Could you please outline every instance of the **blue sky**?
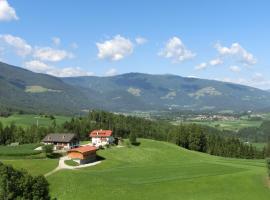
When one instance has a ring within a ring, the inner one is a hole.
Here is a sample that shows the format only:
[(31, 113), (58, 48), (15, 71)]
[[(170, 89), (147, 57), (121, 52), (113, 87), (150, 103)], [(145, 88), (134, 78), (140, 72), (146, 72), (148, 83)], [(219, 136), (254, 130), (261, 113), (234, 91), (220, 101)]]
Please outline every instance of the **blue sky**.
[(73, 1), (59, 0), (55, 1), (51, 0), (38, 1), (34, 0), (0, 0), (0, 59), (5, 62), (35, 71), (60, 76), (96, 75), (105, 76), (133, 72), (139, 72), (155, 74), (171, 74), (221, 80), (244, 84), (264, 89), (270, 89), (270, 75), (269, 71), (270, 61), (269, 53), (270, 17), (269, 9), (270, 1), (234, 1), (230, 0), (222, 1), (208, 0), (200, 1), (196, 0), (140, 1), (103, 1), (85, 0)]

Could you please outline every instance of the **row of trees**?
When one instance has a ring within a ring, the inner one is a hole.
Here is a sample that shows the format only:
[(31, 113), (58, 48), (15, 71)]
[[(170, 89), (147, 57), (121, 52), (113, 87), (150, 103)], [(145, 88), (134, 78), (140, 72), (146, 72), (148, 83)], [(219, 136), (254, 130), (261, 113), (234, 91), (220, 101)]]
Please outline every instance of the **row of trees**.
[(38, 176), (34, 177), (30, 175), (25, 171), (20, 171), (16, 170), (10, 166), (4, 165), (4, 164), (0, 162), (0, 199), (7, 200), (21, 199), (44, 200), (50, 200), (51, 198), (49, 194), (49, 185), (47, 181), (44, 176)]
[(91, 111), (87, 116), (74, 118), (60, 126), (57, 126), (52, 119), (52, 125), (48, 127), (41, 127), (33, 126), (26, 128), (18, 127), (13, 124), (5, 127), (0, 123), (0, 144), (9, 144), (13, 142), (26, 143), (35, 143), (39, 142), (50, 132), (75, 132), (81, 140), (89, 140), (89, 131), (95, 129), (112, 129), (115, 136), (125, 138), (134, 138), (139, 137), (171, 142), (187, 149), (198, 151), (220, 156), (242, 158), (262, 158), (270, 156), (270, 147), (261, 151), (259, 151), (251, 145), (241, 142), (240, 139), (235, 137), (230, 133), (206, 126), (195, 124), (183, 124), (176, 126), (164, 121), (152, 120), (147, 120), (139, 117), (127, 116), (100, 111)]

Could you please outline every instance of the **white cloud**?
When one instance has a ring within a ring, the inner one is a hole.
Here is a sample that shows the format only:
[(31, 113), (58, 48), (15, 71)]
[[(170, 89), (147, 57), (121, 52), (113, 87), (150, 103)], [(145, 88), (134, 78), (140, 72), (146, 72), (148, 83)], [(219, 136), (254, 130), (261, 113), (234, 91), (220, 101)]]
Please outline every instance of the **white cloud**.
[(54, 49), (50, 47), (37, 47), (34, 52), (33, 57), (36, 58), (37, 58), (43, 61), (57, 62), (61, 61), (65, 59), (73, 58), (73, 54), (64, 50)]
[(91, 76), (95, 74), (93, 72), (89, 72), (85, 71), (79, 67), (67, 67), (65, 68), (59, 69), (55, 68), (54, 70), (48, 72), (48, 74), (60, 77), (68, 77), (85, 76)]
[(60, 45), (61, 41), (62, 40), (58, 37), (53, 37), (52, 40), (53, 44), (56, 46)]
[(200, 64), (195, 67), (195, 70), (202, 70), (207, 68), (207, 63), (204, 62)]
[(253, 87), (264, 89), (269, 89), (270, 87), (270, 80), (266, 79), (263, 75), (264, 74), (259, 73), (255, 73), (249, 78), (241, 78), (233, 79), (228, 77), (221, 79), (217, 79), (222, 81), (229, 82), (238, 84), (247, 85)]
[(109, 69), (109, 70), (105, 72), (105, 76), (114, 76), (118, 74), (117, 70), (114, 68), (113, 68)]
[(18, 16), (17, 16), (14, 8), (10, 6), (8, 2), (6, 1), (8, 0), (0, 0), (0, 21), (6, 21), (17, 20), (19, 19)]
[(26, 41), (19, 37), (14, 36), (9, 34), (4, 34), (6, 35), (0, 35), (0, 41), (1, 41), (8, 46), (14, 49), (16, 54), (23, 57), (30, 54), (32, 52), (32, 48)]
[(66, 77), (85, 76), (90, 76), (94, 74), (95, 73), (85, 71), (82, 69), (78, 67), (70, 67), (60, 68), (53, 66), (51, 66), (45, 63), (38, 60), (33, 60), (25, 63), (24, 66), (27, 69), (37, 73), (43, 73), (59, 77)]
[(229, 47), (221, 46), (220, 42), (219, 44), (218, 42), (215, 46), (220, 55), (227, 56), (231, 56), (235, 57), (240, 61), (247, 65), (252, 65), (257, 63), (257, 61), (255, 57), (241, 46), (239, 43), (234, 43)]
[(102, 43), (96, 43), (96, 45), (98, 49), (98, 58), (103, 59), (108, 59), (112, 61), (116, 61), (120, 60), (129, 55), (133, 52), (133, 44), (130, 40), (119, 35), (116, 35), (113, 39), (105, 41)]
[(241, 71), (241, 68), (239, 66), (233, 65), (234, 66), (230, 66), (229, 68), (232, 72), (236, 72), (237, 73)]
[(24, 67), (29, 70), (39, 73), (45, 73), (50, 70), (52, 69), (52, 67), (40, 61), (36, 60), (32, 60), (24, 63)]
[(189, 50), (187, 49), (183, 43), (180, 38), (176, 37), (172, 37), (172, 38), (168, 40), (164, 48), (159, 54), (159, 55), (164, 57), (166, 58), (173, 59), (171, 60), (175, 63), (178, 63), (183, 61), (188, 60), (194, 57), (195, 57), (195, 53), (193, 53)]
[(137, 37), (135, 40), (138, 45), (142, 45), (146, 43), (147, 41), (147, 39), (142, 37)]
[(214, 66), (222, 64), (224, 62), (219, 58), (215, 58), (217, 59), (210, 60), (209, 63), (211, 66)]

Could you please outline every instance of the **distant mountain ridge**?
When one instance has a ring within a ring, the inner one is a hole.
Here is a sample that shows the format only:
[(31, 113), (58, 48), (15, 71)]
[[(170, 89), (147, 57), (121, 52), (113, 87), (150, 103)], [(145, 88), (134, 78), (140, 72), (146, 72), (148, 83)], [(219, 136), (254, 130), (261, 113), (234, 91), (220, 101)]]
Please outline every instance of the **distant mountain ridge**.
[(259, 110), (265, 110), (270, 108), (270, 93), (262, 90), (246, 86), (224, 82), (194, 78), (189, 78), (173, 75), (156, 75), (137, 73), (130, 73), (109, 77), (95, 77), (97, 76), (59, 78), (44, 74), (35, 73), (21, 68), (12, 66), (4, 63), (0, 63), (0, 107), (4, 106), (18, 109), (22, 109), (39, 112), (72, 113), (90, 109), (102, 109), (112, 111), (121, 111), (125, 112), (134, 111), (179, 110), (211, 111), (232, 110), (236, 111)]

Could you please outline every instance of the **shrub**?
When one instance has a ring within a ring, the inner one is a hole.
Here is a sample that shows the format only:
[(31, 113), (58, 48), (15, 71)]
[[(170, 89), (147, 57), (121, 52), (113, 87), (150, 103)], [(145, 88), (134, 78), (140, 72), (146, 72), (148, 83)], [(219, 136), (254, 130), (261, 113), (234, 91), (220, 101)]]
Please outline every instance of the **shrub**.
[(54, 146), (52, 145), (44, 145), (42, 148), (46, 155), (46, 156), (50, 156), (53, 152), (53, 150)]
[(136, 144), (137, 142), (137, 137), (135, 133), (131, 132), (129, 136), (129, 140), (131, 144)]
[(267, 158), (266, 161), (267, 165), (268, 175), (270, 178), (270, 158)]

